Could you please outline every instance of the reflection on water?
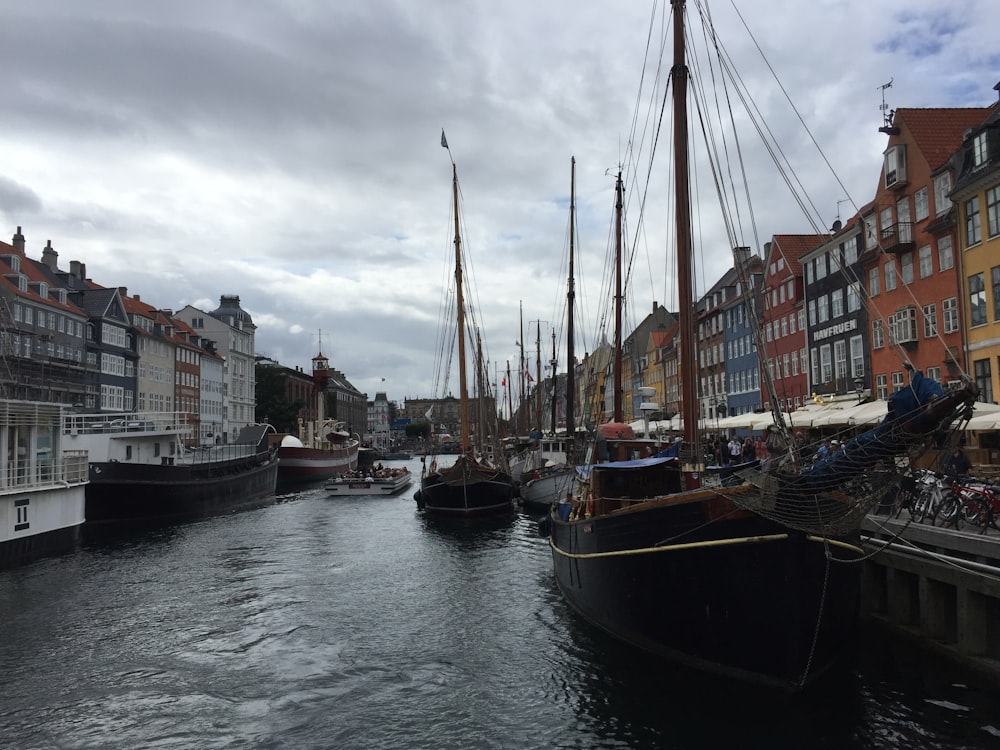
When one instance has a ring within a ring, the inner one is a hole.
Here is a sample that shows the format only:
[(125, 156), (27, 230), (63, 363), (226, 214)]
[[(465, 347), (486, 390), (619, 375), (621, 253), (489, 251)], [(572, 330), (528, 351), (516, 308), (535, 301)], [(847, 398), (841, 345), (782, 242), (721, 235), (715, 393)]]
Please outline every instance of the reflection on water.
[(416, 511), (411, 492), (395, 498), (330, 498), (320, 490), (298, 494), (269, 507), (183, 525), (88, 539), (80, 551), (0, 574), (4, 677), (0, 692), (0, 733), (6, 746), (21, 748), (157, 747), (162, 748), (692, 748), (696, 747), (837, 748), (986, 747), (997, 741), (997, 692), (876, 631), (866, 632), (855, 664), (803, 698), (777, 695), (701, 676), (637, 653), (593, 628), (568, 609), (555, 584), (547, 541), (537, 537), (536, 519), (525, 515), (468, 522), (424, 517)]

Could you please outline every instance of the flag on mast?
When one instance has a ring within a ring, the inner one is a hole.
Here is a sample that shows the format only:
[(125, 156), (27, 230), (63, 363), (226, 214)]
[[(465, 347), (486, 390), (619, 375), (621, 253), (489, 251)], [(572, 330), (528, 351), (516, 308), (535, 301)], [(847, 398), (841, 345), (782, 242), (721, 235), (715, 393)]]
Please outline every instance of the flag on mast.
[(445, 135), (445, 132), (442, 128), (441, 142), (441, 146), (447, 149), (449, 148), (448, 145)]

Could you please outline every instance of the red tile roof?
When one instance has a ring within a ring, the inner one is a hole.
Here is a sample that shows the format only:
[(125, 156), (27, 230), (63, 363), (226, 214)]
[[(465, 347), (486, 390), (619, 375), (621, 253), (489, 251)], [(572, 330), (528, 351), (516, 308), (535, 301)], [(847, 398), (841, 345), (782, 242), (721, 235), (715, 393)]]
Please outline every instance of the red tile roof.
[(932, 171), (942, 166), (961, 145), (965, 131), (982, 123), (990, 114), (992, 107), (975, 108), (900, 108), (895, 111), (893, 123), (898, 127), (904, 127), (908, 130)]
[(787, 273), (794, 276), (800, 276), (802, 273), (800, 260), (801, 256), (829, 239), (829, 235), (823, 234), (781, 234), (772, 236), (772, 248), (767, 263), (771, 262), (779, 255), (784, 258)]

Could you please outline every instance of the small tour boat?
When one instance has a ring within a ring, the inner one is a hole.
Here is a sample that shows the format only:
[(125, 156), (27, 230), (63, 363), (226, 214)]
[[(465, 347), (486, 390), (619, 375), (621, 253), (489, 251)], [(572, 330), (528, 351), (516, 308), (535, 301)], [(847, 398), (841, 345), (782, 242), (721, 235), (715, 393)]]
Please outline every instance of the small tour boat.
[(380, 468), (373, 467), (369, 470), (350, 472), (325, 482), (325, 488), (328, 494), (338, 496), (392, 496), (401, 492), (412, 483), (412, 475), (406, 467)]

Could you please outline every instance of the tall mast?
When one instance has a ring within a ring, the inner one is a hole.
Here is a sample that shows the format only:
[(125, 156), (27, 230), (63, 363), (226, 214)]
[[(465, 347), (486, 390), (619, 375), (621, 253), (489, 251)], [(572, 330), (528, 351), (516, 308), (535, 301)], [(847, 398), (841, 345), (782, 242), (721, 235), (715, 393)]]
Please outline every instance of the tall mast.
[(615, 210), (616, 214), (615, 233), (616, 272), (614, 349), (613, 372), (613, 421), (619, 422), (623, 421), (622, 387), (622, 334), (621, 330), (622, 322), (622, 217), (623, 207), (623, 188), (621, 171), (619, 170), (616, 182), (616, 199)]
[(537, 421), (537, 431), (542, 434), (542, 414), (541, 383), (541, 366), (540, 343), (540, 320), (536, 320), (536, 325), (536, 366), (535, 389), (535, 418)]
[(453, 161), (453, 187), (455, 238), (454, 242), (456, 263), (455, 275), (456, 283), (457, 331), (459, 354), (460, 404), (461, 428), (461, 448), (463, 453), (467, 453), (470, 449), (468, 396), (465, 345), (464, 307), (461, 254), (460, 224), (458, 195), (457, 168)]
[(575, 398), (576, 394), (575, 377), (574, 328), (574, 312), (575, 292), (574, 269), (575, 200), (575, 157), (571, 157), (571, 184), (570, 217), (569, 271), (567, 301), (567, 367), (566, 390), (566, 424), (567, 446), (567, 461), (572, 463), (573, 442), (575, 434)]
[(551, 377), (551, 386), (550, 427), (551, 433), (555, 436), (557, 420), (557, 377), (556, 334), (554, 328), (551, 333), (552, 337), (552, 342)]
[[(674, 31), (674, 55), (672, 71), (674, 117), (673, 122), (673, 143), (675, 166), (675, 202), (676, 242), (678, 257), (680, 343), (681, 410), (684, 422), (684, 434), (689, 450), (698, 451), (699, 435), (698, 427), (699, 409), (698, 389), (699, 383), (696, 353), (696, 314), (694, 300), (690, 214), (687, 103), (688, 70), (685, 59), (685, 33), (684, 22), (685, 0), (672, 0)], [(689, 474), (689, 483), (696, 480)]]
[(528, 431), (527, 426), (528, 416), (526, 412), (529, 411), (526, 399), (526, 386), (525, 382), (526, 364), (524, 353), (523, 301), (520, 304), (520, 337), (518, 341), (520, 354), (519, 371), (519, 405), (518, 410), (520, 426), (520, 434), (526, 435)]

